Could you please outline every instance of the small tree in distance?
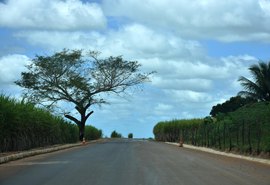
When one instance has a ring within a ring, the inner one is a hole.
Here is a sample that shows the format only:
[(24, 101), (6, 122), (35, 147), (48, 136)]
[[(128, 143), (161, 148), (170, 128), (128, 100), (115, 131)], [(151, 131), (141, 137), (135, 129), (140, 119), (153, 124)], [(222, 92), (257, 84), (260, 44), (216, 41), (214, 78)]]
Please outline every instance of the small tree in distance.
[(28, 71), (21, 73), (21, 80), (14, 82), (18, 85), (26, 89), (25, 96), (31, 102), (44, 105), (49, 108), (58, 103), (65, 102), (74, 105), (75, 110), (80, 114), (79, 119), (72, 114), (66, 112), (64, 116), (78, 125), (79, 129), (79, 137), (81, 141), (83, 140), (85, 131), (85, 124), (87, 120), (94, 111), (89, 110), (92, 105), (97, 104), (101, 105), (107, 102), (106, 100), (102, 99), (100, 95), (114, 93), (119, 95), (124, 92), (129, 88), (143, 83), (149, 81), (149, 75), (152, 73), (144, 74), (139, 71), (141, 65), (136, 61), (126, 61), (121, 56), (98, 59), (99, 52), (88, 51), (84, 54), (82, 50), (72, 50), (72, 51), (64, 49), (63, 51), (54, 54), (50, 56), (37, 56), (33, 59), (31, 64), (27, 65)]
[(122, 138), (122, 135), (114, 130), (111, 134), (111, 138)]
[(128, 138), (132, 139), (133, 138), (133, 134), (131, 133), (129, 133), (128, 136)]

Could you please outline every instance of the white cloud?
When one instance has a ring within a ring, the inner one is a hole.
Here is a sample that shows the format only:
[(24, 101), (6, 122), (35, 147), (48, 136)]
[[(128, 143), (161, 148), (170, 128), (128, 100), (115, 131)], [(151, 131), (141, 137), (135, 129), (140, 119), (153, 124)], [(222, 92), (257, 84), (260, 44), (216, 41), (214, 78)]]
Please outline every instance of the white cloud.
[(173, 99), (178, 102), (191, 103), (202, 103), (212, 101), (212, 98), (210, 94), (202, 92), (196, 92), (189, 90), (166, 90), (164, 91), (172, 97), (172, 99)]
[(23, 55), (19, 55), (13, 54), (15, 55), (10, 55), (1, 57), (0, 60), (0, 84), (8, 84), (12, 83), (20, 78), (21, 72), (25, 71), (26, 70), (25, 65), (29, 63), (29, 59), (27, 56)]
[(258, 59), (252, 56), (248, 55), (240, 55), (238, 56), (233, 56), (223, 57), (220, 59), (223, 64), (224, 62), (224, 68), (226, 68), (228, 72), (228, 79), (238, 79), (239, 76), (248, 76), (249, 74), (248, 67), (253, 64), (256, 63), (257, 63)]
[(200, 91), (198, 92), (205, 91), (209, 91), (212, 87), (212, 81), (207, 79), (195, 79), (197, 78), (191, 79), (185, 79), (169, 78), (167, 79), (160, 76), (154, 76), (152, 79), (152, 83), (153, 85), (163, 89), (170, 89), (181, 90), (185, 90)]
[(151, 29), (145, 26), (136, 24), (130, 24), (122, 27), (118, 30), (109, 30), (105, 33), (102, 34), (95, 31), (86, 32), (80, 31), (71, 32), (67, 31), (65, 32), (61, 31), (22, 31), (15, 34), (16, 37), (25, 38), (30, 43), (34, 45), (41, 45), (50, 50), (60, 50), (63, 48), (70, 48), (72, 49), (77, 48), (81, 49), (82, 48), (96, 50), (100, 50), (104, 56), (113, 55), (122, 55), (126, 58), (136, 59), (145, 58), (149, 58), (174, 59), (179, 58), (186, 59), (192, 56), (199, 58), (203, 57), (204, 51), (199, 42), (190, 40), (185, 40), (170, 34), (165, 34)]
[(144, 25), (138, 24), (129, 24), (122, 27), (118, 30), (114, 30), (109, 32), (106, 36), (106, 40), (103, 41), (104, 46), (99, 46), (99, 48), (103, 48), (106, 50), (113, 51), (114, 53), (118, 53), (127, 57), (138, 58), (150, 58), (169, 59), (173, 59), (181, 57), (184, 58), (188, 58), (190, 55), (195, 56), (202, 56), (203, 50), (199, 42), (191, 40), (185, 40), (181, 38), (167, 32), (161, 32), (157, 30), (152, 29)]
[(9, 0), (5, 3), (0, 3), (0, 26), (4, 27), (19, 28), (41, 29), (56, 30), (67, 30), (90, 29), (97, 29), (104, 28), (106, 24), (106, 19), (101, 9), (98, 4), (92, 3), (84, 3), (78, 0), (68, 0), (64, 1), (60, 0), (25, 0), (21, 1), (13, 0)]
[(266, 15), (266, 16), (270, 16), (270, 1), (268, 0), (259, 0), (259, 3), (261, 8)]
[[(146, 60), (142, 60), (143, 65), (148, 69), (153, 68), (151, 69), (156, 70), (158, 75), (160, 74), (161, 75), (169, 78), (188, 79), (202, 79), (206, 78), (211, 79), (223, 79), (229, 76), (229, 72), (227, 68), (224, 68), (224, 64), (219, 62), (221, 61), (218, 58), (213, 66), (212, 61), (214, 59), (203, 59), (205, 58), (200, 59), (196, 57), (191, 56), (187, 59), (182, 60), (181, 56), (180, 55), (178, 60), (169, 60), (155, 59), (157, 58)], [(193, 52), (197, 52), (195, 51), (190, 51)]]
[(181, 119), (192, 119), (196, 117), (191, 113), (187, 111), (183, 111), (181, 114)]
[(266, 42), (270, 42), (270, 28), (266, 25), (270, 25), (269, 0), (245, 0), (245, 2), (232, 0), (223, 1), (207, 0), (202, 1), (200, 0), (191, 1), (187, 0), (172, 0), (169, 2), (166, 0), (147, 0), (142, 3), (136, 0), (103, 0), (103, 9), (106, 15), (118, 17), (125, 17), (135, 22), (149, 25), (157, 29), (161, 29), (162, 28), (176, 33), (182, 37), (196, 39), (214, 38), (219, 40), (228, 42), (237, 41), (256, 40)]
[[(169, 105), (178, 107), (175, 102), (181, 103), (181, 107), (185, 107), (189, 110), (192, 106), (198, 107), (197, 111), (198, 115), (208, 113), (208, 109), (223, 98), (233, 96), (240, 90), (240, 86), (236, 84), (239, 76), (248, 74), (248, 66), (256, 61), (255, 57), (245, 54), (237, 56), (231, 56), (220, 58), (211, 58), (207, 56), (207, 53), (199, 42), (190, 40), (185, 40), (174, 35), (164, 33), (158, 30), (154, 30), (142, 25), (134, 24), (124, 26), (118, 30), (110, 30), (103, 34), (96, 32), (60, 32), (56, 31), (52, 32), (46, 31), (22, 32), (16, 36), (25, 38), (33, 44), (46, 47), (52, 51), (59, 50), (66, 47), (79, 49), (81, 48), (98, 50), (102, 51), (102, 56), (117, 55), (123, 55), (125, 59), (132, 60), (138, 60), (142, 65), (143, 71), (156, 71), (157, 73), (153, 75), (151, 86), (162, 95), (152, 95), (145, 96), (145, 101), (138, 103), (139, 99), (136, 99), (136, 106), (130, 106), (128, 102), (118, 102), (113, 100), (110, 107), (114, 107), (113, 110), (117, 110), (117, 114), (111, 114), (111, 109), (105, 109), (101, 111), (112, 119), (117, 120), (119, 116), (124, 117), (131, 117), (130, 109), (135, 109), (140, 111), (139, 107), (145, 107), (145, 102), (154, 107), (157, 106), (153, 103), (157, 100), (162, 99), (163, 104), (168, 104), (164, 102), (170, 102)], [(164, 116), (175, 116), (175, 110), (172, 114), (167, 111)], [(178, 111), (187, 111), (181, 109)], [(205, 110), (200, 112), (203, 108)]]
[(1, 57), (0, 58), (0, 93), (4, 93), (4, 94), (13, 96), (20, 97), (21, 92), (21, 88), (14, 83), (15, 81), (20, 79), (21, 72), (25, 71), (26, 70), (25, 65), (30, 63), (30, 61), (28, 57), (24, 55), (20, 55), (14, 54), (13, 55), (9, 55)]
[(97, 32), (90, 32), (76, 31), (72, 32), (66, 31), (22, 31), (15, 34), (15, 37), (20, 38), (26, 39), (28, 43), (29, 43), (35, 46), (40, 46), (44, 47), (48, 51), (54, 52), (57, 51), (64, 49), (62, 48), (77, 49), (95, 49), (95, 47), (98, 43), (102, 41), (102, 35)]
[(158, 103), (156, 107), (155, 106), (153, 113), (154, 111), (154, 114), (158, 116), (162, 116), (166, 115), (171, 112), (173, 111), (173, 106), (168, 104), (160, 103)]

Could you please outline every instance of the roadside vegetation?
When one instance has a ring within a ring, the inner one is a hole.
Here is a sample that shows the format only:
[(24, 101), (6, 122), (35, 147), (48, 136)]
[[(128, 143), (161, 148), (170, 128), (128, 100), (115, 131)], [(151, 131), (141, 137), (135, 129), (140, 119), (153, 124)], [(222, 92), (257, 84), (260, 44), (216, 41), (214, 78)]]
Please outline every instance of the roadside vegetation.
[[(0, 94), (0, 152), (14, 151), (18, 151), (25, 150), (37, 147), (40, 147), (57, 144), (70, 143), (78, 142), (78, 128), (76, 125), (69, 122), (60, 117), (52, 115), (51, 113), (45, 110), (40, 108), (36, 108), (33, 104), (22, 101), (18, 101), (9, 97)], [(86, 139), (91, 140), (100, 138), (102, 135), (102, 131), (95, 128), (87, 125), (86, 128)]]
[(235, 151), (241, 153), (258, 155), (261, 154), (266, 154), (267, 157), (270, 157), (270, 93), (270, 62), (267, 64), (262, 62), (257, 65), (252, 65), (249, 69), (253, 77), (253, 81), (241, 76), (239, 80), (244, 89), (243, 91), (239, 92), (238, 96), (232, 98), (224, 103), (213, 106), (209, 116), (208, 116), (203, 119), (198, 119), (162, 121), (156, 124), (153, 130), (156, 140), (160, 141), (177, 142), (182, 142), (193, 145), (209, 147), (227, 151)]
[(122, 138), (122, 135), (116, 131), (114, 130), (111, 134), (111, 138)]
[(102, 138), (103, 132), (102, 134), (102, 130), (98, 129), (95, 127), (90, 125), (86, 125), (85, 128), (85, 139), (88, 140), (95, 140), (101, 138)]
[(178, 142), (181, 140), (185, 143), (197, 146), (203, 146), (229, 151), (237, 151), (241, 153), (258, 154), (262, 152), (266, 153), (270, 153), (270, 104), (263, 102), (247, 105), (233, 112), (226, 114), (218, 114), (216, 118), (207, 117), (203, 119), (177, 120), (159, 122), (154, 128), (155, 139), (159, 141)]

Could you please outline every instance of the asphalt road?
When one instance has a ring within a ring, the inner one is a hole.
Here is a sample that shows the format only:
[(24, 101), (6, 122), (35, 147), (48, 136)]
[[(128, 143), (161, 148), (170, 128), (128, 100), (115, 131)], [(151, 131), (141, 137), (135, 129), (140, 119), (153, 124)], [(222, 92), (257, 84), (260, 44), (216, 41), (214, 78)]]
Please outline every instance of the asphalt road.
[(70, 149), (23, 159), (0, 165), (0, 185), (270, 185), (270, 165), (266, 165), (254, 162), (231, 158), (178, 147), (165, 144), (140, 140), (116, 140), (107, 142), (87, 145)]

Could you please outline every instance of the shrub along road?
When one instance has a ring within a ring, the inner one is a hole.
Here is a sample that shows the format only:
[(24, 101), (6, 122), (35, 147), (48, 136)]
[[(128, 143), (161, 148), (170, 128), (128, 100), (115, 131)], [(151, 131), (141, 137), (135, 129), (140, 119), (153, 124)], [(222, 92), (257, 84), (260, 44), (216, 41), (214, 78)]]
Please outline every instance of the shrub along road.
[(0, 185), (18, 185), (22, 184), (29, 185), (57, 185), (61, 184), (70, 185), (76, 184), (85, 185), (91, 184), (100, 185), (127, 185), (162, 185), (166, 184), (191, 185), (210, 185), (214, 184), (225, 185), (237, 184), (238, 185), (269, 185), (270, 179), (270, 165), (266, 165), (262, 164), (203, 152), (169, 145), (163, 143), (151, 142), (144, 140), (137, 140), (117, 139), (106, 142), (82, 146), (52, 153), (27, 158), (0, 165)]

